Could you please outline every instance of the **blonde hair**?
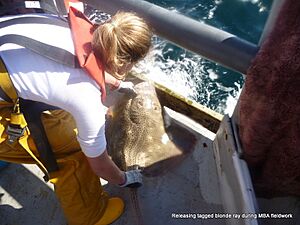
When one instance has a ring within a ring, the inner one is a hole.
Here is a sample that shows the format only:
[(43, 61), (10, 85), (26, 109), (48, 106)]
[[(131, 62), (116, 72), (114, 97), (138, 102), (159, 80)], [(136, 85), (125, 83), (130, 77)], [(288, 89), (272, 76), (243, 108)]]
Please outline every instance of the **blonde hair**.
[(152, 33), (149, 26), (147, 24), (142, 18), (131, 12), (125, 12), (119, 11), (110, 20), (105, 23), (101, 25), (94, 31), (93, 35), (92, 46), (96, 56), (100, 58), (104, 64), (105, 69), (114, 76), (118, 79), (123, 79), (125, 75), (123, 74), (118, 74), (118, 71), (121, 67), (131, 63), (135, 63), (141, 59), (145, 57), (150, 48), (151, 44), (151, 39)]

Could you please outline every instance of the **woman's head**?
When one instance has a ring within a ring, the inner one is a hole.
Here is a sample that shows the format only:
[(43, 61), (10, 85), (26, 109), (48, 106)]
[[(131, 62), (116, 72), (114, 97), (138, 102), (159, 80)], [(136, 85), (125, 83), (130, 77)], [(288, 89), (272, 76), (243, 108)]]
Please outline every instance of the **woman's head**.
[(106, 70), (118, 79), (124, 78), (125, 74), (122, 74), (130, 68), (147, 54), (151, 45), (151, 39), (152, 33), (149, 27), (145, 21), (134, 13), (128, 12), (117, 12), (110, 20), (100, 26), (94, 31), (92, 45), (95, 53), (103, 62)]

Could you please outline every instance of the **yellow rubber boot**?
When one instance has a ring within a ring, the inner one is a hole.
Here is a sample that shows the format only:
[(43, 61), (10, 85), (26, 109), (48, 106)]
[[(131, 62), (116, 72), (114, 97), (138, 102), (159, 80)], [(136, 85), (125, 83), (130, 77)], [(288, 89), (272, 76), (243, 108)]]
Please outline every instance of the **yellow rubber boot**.
[(107, 206), (103, 215), (101, 218), (95, 225), (107, 225), (112, 223), (119, 218), (122, 214), (124, 210), (124, 203), (122, 199), (115, 197), (108, 199)]

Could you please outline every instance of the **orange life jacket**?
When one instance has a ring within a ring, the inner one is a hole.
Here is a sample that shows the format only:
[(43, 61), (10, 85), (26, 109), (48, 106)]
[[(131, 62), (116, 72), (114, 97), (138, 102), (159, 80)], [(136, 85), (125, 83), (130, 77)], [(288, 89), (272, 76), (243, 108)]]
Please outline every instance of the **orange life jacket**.
[(69, 9), (69, 22), (72, 34), (75, 49), (75, 53), (78, 59), (80, 67), (87, 71), (88, 74), (94, 79), (101, 89), (101, 94), (102, 92), (101, 99), (104, 103), (106, 96), (105, 81), (105, 77), (104, 68), (102, 62), (95, 55), (92, 49), (91, 43), (93, 31), (95, 30), (95, 27), (83, 13), (75, 8), (71, 6)]

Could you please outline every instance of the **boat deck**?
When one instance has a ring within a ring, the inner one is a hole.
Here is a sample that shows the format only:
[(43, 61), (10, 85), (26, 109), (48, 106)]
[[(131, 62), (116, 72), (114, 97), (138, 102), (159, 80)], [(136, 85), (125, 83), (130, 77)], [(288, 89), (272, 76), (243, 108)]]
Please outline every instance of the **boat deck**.
[[(224, 211), (222, 206), (212, 142), (215, 135), (200, 125), (186, 118), (180, 117), (180, 120), (184, 120), (184, 124), (197, 133), (197, 145), (195, 151), (181, 164), (176, 168), (163, 176), (152, 178), (144, 178), (144, 184), (138, 191), (139, 199), (145, 225), (177, 225), (182, 224), (186, 225), (207, 224), (221, 225), (226, 224), (226, 219), (216, 219), (215, 213), (224, 215)], [(41, 180), (43, 175), (35, 165), (23, 165), (11, 164), (0, 172), (0, 225), (65, 225), (66, 223), (64, 216), (55, 196), (52, 185)], [(258, 199), (259, 206), (262, 213), (292, 213), (294, 218), (287, 221), (280, 219), (271, 219), (261, 220), (261, 224), (266, 225), (278, 225), (284, 222), (295, 225), (300, 224), (300, 204), (299, 199), (291, 198), (278, 198), (273, 200)], [(128, 189), (121, 188), (108, 184), (102, 180), (105, 189), (109, 192), (111, 196), (120, 196), (125, 200), (126, 208), (122, 217), (113, 224), (117, 225), (131, 225), (135, 224), (135, 215), (131, 203)], [(236, 224), (250, 224), (246, 220), (239, 219)], [(214, 219), (207, 219), (201, 218), (213, 214)], [(189, 217), (180, 219), (180, 214)]]

